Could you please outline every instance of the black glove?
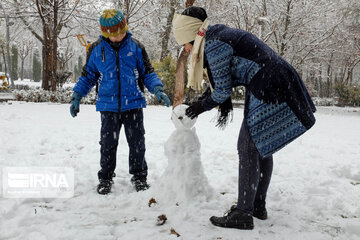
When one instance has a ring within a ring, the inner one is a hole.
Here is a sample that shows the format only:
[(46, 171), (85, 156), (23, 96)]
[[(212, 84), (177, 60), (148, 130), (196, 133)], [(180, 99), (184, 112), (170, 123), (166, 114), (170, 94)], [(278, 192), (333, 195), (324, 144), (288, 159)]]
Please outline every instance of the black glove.
[(198, 99), (198, 101), (201, 101), (207, 97), (211, 95), (211, 90), (210, 86), (208, 86), (205, 91)]
[(189, 118), (193, 119), (199, 115), (200, 114), (204, 112), (205, 110), (202, 105), (201, 101), (198, 101), (194, 103), (186, 109), (185, 113)]

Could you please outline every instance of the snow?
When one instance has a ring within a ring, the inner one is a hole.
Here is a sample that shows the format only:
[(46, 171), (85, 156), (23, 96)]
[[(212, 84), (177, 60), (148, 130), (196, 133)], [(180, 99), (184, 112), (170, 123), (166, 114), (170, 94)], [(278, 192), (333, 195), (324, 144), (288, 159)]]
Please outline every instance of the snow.
[[(96, 189), (99, 166), (99, 150), (100, 116), (92, 105), (81, 105), (81, 111), (75, 119), (69, 115), (69, 104), (33, 103), (14, 102), (0, 104), (0, 167), (57, 166), (74, 168), (75, 174), (75, 196), (69, 199), (12, 199), (0, 198), (0, 239), (194, 239), (344, 239), (351, 240), (360, 239), (360, 164), (360, 108), (319, 107), (316, 115), (317, 123), (310, 131), (274, 155), (274, 171), (268, 194), (267, 205), (269, 219), (265, 221), (254, 219), (255, 227), (252, 231), (217, 228), (207, 220), (213, 215), (221, 216), (237, 199), (238, 158), (236, 144), (244, 109), (234, 109), (234, 121), (223, 131), (216, 129), (211, 121), (216, 114), (215, 110), (201, 114), (195, 124), (196, 130), (176, 130), (170, 118), (172, 109), (160, 106), (150, 106), (144, 110), (144, 120), (146, 132), (146, 156), (149, 168), (149, 182), (152, 186), (148, 191), (136, 193), (131, 186), (128, 171), (128, 149), (124, 132), (121, 132), (115, 182), (112, 193), (106, 196), (98, 195)], [(156, 218), (163, 213), (168, 219), (164, 225), (156, 226)], [(158, 202), (149, 207), (147, 202), (153, 197)], [(171, 227), (182, 236), (170, 235)]]
[(39, 87), (40, 89), (42, 82), (40, 81), (41, 82), (36, 82), (29, 79), (26, 79), (22, 80), (15, 80), (14, 83), (16, 85), (23, 85), (28, 86), (34, 88)]
[[(23, 79), (25, 80), (15, 80), (14, 83), (16, 85), (22, 85), (29, 86), (31, 88), (40, 88), (42, 83), (42, 81), (38, 82), (36, 82), (32, 80), (28, 79)], [(74, 87), (75, 83), (68, 82), (63, 85), (63, 88), (70, 87)]]
[(165, 144), (165, 154), (168, 160), (168, 165), (162, 175), (157, 182), (154, 189), (154, 195), (161, 199), (163, 204), (173, 205), (175, 202), (186, 208), (189, 205), (197, 205), (203, 202), (208, 202), (213, 196), (213, 190), (209, 184), (207, 177), (204, 172), (201, 160), (201, 156), (200, 149), (201, 145), (198, 138), (195, 127), (192, 129), (176, 129), (171, 135)]

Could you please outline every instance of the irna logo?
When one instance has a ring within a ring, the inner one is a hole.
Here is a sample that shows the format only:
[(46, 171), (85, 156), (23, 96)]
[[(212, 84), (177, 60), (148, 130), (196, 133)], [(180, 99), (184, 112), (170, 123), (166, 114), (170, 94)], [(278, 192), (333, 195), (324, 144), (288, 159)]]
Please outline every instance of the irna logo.
[(9, 198), (68, 198), (73, 196), (74, 192), (74, 171), (72, 168), (54, 167), (7, 167), (3, 169), (3, 196)]

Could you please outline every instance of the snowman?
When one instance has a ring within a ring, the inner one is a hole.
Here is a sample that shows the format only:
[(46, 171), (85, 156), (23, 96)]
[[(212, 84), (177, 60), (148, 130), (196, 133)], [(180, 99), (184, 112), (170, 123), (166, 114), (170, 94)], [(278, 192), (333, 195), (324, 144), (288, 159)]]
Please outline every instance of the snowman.
[(213, 195), (213, 190), (208, 183), (208, 179), (204, 173), (203, 167), (201, 162), (200, 143), (194, 127), (197, 119), (191, 119), (185, 115), (185, 111), (188, 106), (183, 104), (174, 107), (171, 117), (176, 129), (170, 136), (164, 146), (165, 154), (168, 159), (168, 165), (160, 179), (158, 187), (160, 187), (159, 192), (161, 192), (163, 196), (159, 196), (163, 201), (172, 204), (197, 204), (209, 201)]

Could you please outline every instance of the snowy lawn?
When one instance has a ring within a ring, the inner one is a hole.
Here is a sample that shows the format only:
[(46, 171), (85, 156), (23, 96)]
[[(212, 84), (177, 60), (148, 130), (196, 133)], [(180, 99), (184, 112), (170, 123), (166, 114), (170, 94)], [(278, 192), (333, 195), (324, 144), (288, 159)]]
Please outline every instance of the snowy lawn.
[[(252, 231), (219, 228), (211, 225), (208, 219), (213, 215), (222, 215), (237, 199), (238, 157), (236, 147), (237, 139), (243, 115), (243, 109), (235, 109), (233, 121), (225, 131), (218, 130), (210, 120), (215, 116), (215, 110), (201, 115), (196, 124), (196, 131), (201, 144), (201, 161), (209, 187), (213, 189), (212, 199), (203, 198), (185, 199), (171, 193), (179, 190), (188, 180), (175, 175), (172, 179), (166, 178), (175, 189), (166, 189), (158, 187), (164, 182), (163, 174), (168, 164), (168, 160), (164, 153), (164, 145), (175, 129), (170, 119), (171, 108), (150, 106), (144, 110), (147, 148), (146, 156), (149, 168), (149, 183), (153, 186), (147, 191), (138, 193), (133, 190), (128, 172), (128, 149), (123, 130), (120, 139), (115, 182), (112, 194), (105, 196), (96, 194), (97, 174), (99, 167), (99, 147), (100, 115), (96, 112), (94, 106), (82, 105), (79, 115), (74, 119), (70, 116), (69, 105), (23, 103), (13, 102), (12, 105), (0, 104), (0, 167), (13, 166), (51, 166), (72, 167), (75, 172), (75, 196), (69, 199), (12, 199), (0, 198), (0, 239), (187, 239), (290, 239), (294, 240), (315, 239), (360, 239), (360, 109), (320, 108), (316, 114), (317, 123), (310, 131), (274, 155), (274, 172), (268, 195), (267, 204), (269, 219), (265, 221), (254, 219), (255, 227)], [(156, 218), (163, 213), (169, 218), (163, 226), (156, 226)], [(148, 202), (152, 197), (158, 200), (158, 204), (148, 207)], [(181, 237), (169, 234), (172, 227)], [(184, 164), (179, 163), (179, 167), (184, 168)], [(165, 203), (158, 199), (167, 199)]]

